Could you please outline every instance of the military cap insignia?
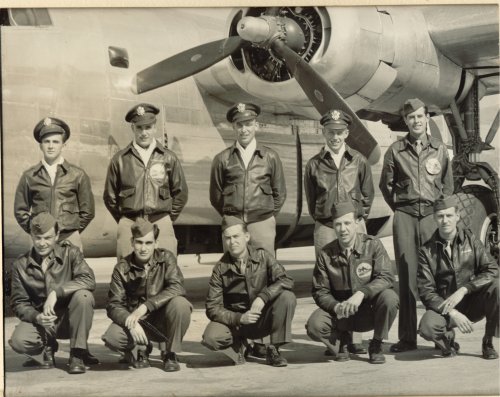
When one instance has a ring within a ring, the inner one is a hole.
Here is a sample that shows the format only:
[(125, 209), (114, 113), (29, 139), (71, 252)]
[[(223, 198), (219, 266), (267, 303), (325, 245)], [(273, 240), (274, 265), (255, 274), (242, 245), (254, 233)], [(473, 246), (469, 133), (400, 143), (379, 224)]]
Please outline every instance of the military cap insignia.
[(339, 111), (337, 110), (335, 110), (331, 112), (331, 116), (333, 120), (339, 120), (340, 116), (341, 116)]
[(137, 109), (137, 113), (139, 116), (143, 116), (145, 114), (145, 110), (144, 107), (140, 106)]
[(243, 103), (239, 103), (237, 106), (237, 108), (238, 112), (242, 113), (243, 112), (246, 110), (246, 105)]
[(51, 118), (47, 117), (48, 118), (45, 118), (43, 123), (45, 126), (49, 126), (53, 123), (52, 122)]

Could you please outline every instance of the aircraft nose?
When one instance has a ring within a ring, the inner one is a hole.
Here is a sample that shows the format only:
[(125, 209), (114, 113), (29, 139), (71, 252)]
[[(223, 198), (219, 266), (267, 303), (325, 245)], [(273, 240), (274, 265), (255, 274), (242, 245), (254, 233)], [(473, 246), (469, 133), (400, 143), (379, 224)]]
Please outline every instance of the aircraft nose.
[(258, 43), (262, 42), (267, 39), (270, 33), (270, 29), (269, 25), (266, 20), (261, 18), (249, 17), (243, 17), (239, 22), (237, 27), (237, 31), (240, 37), (246, 40), (254, 43)]

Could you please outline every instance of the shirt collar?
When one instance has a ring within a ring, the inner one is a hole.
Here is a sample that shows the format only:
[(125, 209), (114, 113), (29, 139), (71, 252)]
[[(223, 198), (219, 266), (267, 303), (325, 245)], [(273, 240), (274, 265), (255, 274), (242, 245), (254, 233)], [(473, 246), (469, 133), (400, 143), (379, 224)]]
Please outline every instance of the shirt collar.
[(248, 151), (252, 153), (256, 150), (257, 146), (257, 143), (255, 138), (253, 138), (251, 142), (248, 144), (246, 148), (243, 148), (239, 142), (239, 141), (236, 140), (235, 144), (237, 149), (241, 151), (242, 152), (248, 152)]
[[(48, 256), (49, 261), (51, 261), (55, 259), (60, 263), (62, 263), (64, 254), (63, 249), (58, 243), (56, 243), (53, 250)], [(29, 252), (29, 264), (33, 265), (40, 266), (36, 261), (34, 258), (35, 258), (35, 250), (36, 249), (32, 248)]]
[(231, 154), (232, 154), (237, 150), (244, 150), (248, 150), (252, 144), (253, 141), (255, 144), (254, 148), (254, 152), (258, 154), (262, 159), (263, 156), (265, 151), (265, 147), (262, 145), (254, 138), (251, 143), (247, 146), (247, 149), (242, 148), (238, 141), (236, 140), (234, 144), (232, 145), (231, 150)]
[[(452, 246), (455, 242), (462, 243), (465, 241), (465, 230), (457, 226), (457, 232), (452, 242)], [(447, 244), (447, 240), (443, 239), (440, 234), (438, 228), (435, 232), (435, 239), (436, 243), (442, 245), (444, 248)]]
[(334, 152), (325, 144), (323, 148), (321, 149), (320, 156), (324, 159), (327, 153), (330, 153), (331, 157), (335, 156), (339, 156), (341, 154), (350, 160), (351, 160), (353, 156), (352, 149), (345, 143), (344, 143), (343, 147), (344, 148), (339, 151), (339, 155), (334, 154)]
[(65, 161), (65, 159), (61, 156), (58, 160), (58, 161), (51, 165), (46, 162), (44, 158), (42, 158), (41, 162), (43, 166), (48, 167), (46, 168), (57, 167), (58, 165), (62, 165)]
[(151, 152), (155, 149), (156, 145), (156, 139), (152, 141), (149, 147), (145, 149), (146, 148), (143, 148), (139, 145), (136, 143), (135, 138), (132, 142), (133, 147), (139, 152)]

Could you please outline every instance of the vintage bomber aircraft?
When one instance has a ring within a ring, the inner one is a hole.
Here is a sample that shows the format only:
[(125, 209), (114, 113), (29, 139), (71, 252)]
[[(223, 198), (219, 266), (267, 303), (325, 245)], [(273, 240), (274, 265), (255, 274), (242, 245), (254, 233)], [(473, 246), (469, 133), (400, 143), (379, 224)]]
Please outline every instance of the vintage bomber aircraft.
[[(83, 235), (86, 256), (114, 256), (116, 224), (102, 204), (105, 172), (111, 156), (131, 140), (130, 128), (123, 119), (126, 110), (139, 101), (152, 102), (161, 108), (158, 138), (179, 154), (190, 188), (189, 202), (175, 225), (182, 253), (219, 251), (219, 216), (210, 206), (208, 195), (209, 170), (213, 156), (232, 142), (234, 135), (224, 116), (228, 106), (239, 101), (254, 101), (262, 106), (260, 140), (278, 150), (285, 167), (288, 198), (278, 218), (278, 244), (282, 247), (312, 243), (312, 225), (302, 189), (302, 172), (306, 161), (319, 150), (323, 142), (318, 122), (319, 115), (332, 105), (347, 110), (355, 117), (355, 127), (348, 142), (367, 156), (373, 165), (374, 181), (378, 186), (382, 162), (381, 155), (395, 137), (394, 131), (406, 130), (398, 111), (405, 99), (417, 96), (429, 104), (434, 118), (429, 132), (441, 136), (453, 152), (457, 191), (463, 206), (464, 222), (493, 247), (497, 247), (498, 215), (498, 177), (493, 166), (484, 159), (498, 128), (498, 104), (493, 105), (496, 117), (481, 129), (489, 131), (483, 141), (480, 134), (479, 101), (482, 97), (498, 93), (498, 7), (492, 6), (365, 7), (289, 7), (214, 9), (1, 9), (3, 194), (3, 257), (12, 257), (26, 250), (29, 239), (16, 223), (12, 212), (15, 187), (22, 171), (39, 159), (39, 150), (32, 137), (32, 128), (39, 119), (51, 115), (65, 119), (73, 130), (64, 155), (88, 171), (96, 198), (96, 217)], [(368, 224), (370, 234), (390, 234), (390, 212), (378, 190)]]

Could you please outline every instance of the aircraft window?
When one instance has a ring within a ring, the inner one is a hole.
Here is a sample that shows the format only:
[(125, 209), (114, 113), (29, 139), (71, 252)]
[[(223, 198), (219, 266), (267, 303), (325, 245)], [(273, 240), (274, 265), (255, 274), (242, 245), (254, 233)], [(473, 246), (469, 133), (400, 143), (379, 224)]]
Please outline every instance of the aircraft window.
[(9, 26), (52, 26), (52, 21), (49, 14), (48, 10), (45, 8), (22, 8), (17, 9), (9, 9)]

